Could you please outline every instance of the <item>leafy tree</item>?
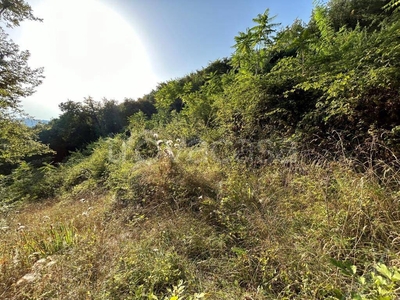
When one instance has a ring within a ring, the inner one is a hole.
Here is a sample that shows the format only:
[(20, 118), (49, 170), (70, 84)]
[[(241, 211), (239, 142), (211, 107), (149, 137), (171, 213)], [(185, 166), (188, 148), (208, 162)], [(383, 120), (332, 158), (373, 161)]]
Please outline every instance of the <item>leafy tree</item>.
[[(308, 25), (304, 25), (297, 21), (291, 26), (279, 32), (266, 44), (262, 35), (256, 35), (258, 25), (237, 36), (232, 63), (237, 69), (231, 80), (222, 86), (223, 91), (212, 106), (219, 124), (223, 126), (237, 154), (245, 156), (251, 153), (242, 146), (243, 141), (250, 145), (264, 139), (269, 140), (296, 141), (299, 148), (321, 153), (339, 153), (337, 138), (341, 139), (343, 150), (349, 154), (363, 156), (370, 142), (385, 137), (381, 142), (398, 155), (399, 123), (398, 85), (399, 79), (399, 49), (396, 45), (399, 23), (395, 16), (382, 14), (382, 1), (344, 1), (334, 0), (325, 5), (317, 6), (314, 10), (312, 19)], [(339, 8), (346, 10), (350, 7), (360, 12), (355, 21), (331, 18)], [(200, 102), (207, 103), (210, 97), (204, 99), (197, 97), (194, 102), (200, 108)], [(379, 156), (386, 159), (388, 154), (380, 153)], [(365, 147), (363, 151), (355, 151), (361, 147)]]
[(148, 95), (143, 98), (136, 101), (131, 99), (126, 99), (123, 103), (119, 104), (114, 100), (103, 99), (102, 101), (95, 101), (92, 97), (85, 98), (82, 102), (68, 101), (64, 102), (59, 105), (62, 113), (58, 118), (54, 119), (48, 124), (41, 127), (39, 135), (40, 139), (43, 143), (49, 144), (51, 149), (57, 151), (53, 161), (59, 162), (63, 160), (73, 151), (82, 150), (87, 146), (102, 137), (109, 137), (121, 132), (129, 126), (129, 117), (141, 111), (148, 118), (156, 112), (153, 102), (153, 97)]
[(101, 120), (101, 132), (102, 136), (104, 136), (119, 133), (123, 127), (123, 123), (120, 108), (116, 100), (111, 100), (103, 99), (101, 104), (101, 108), (99, 114), (99, 120)]
[(246, 30), (246, 32), (239, 32), (239, 35), (235, 37), (235, 53), (232, 59), (232, 62), (235, 67), (240, 67), (242, 70), (246, 70), (257, 73), (261, 72), (268, 62), (267, 57), (267, 50), (273, 43), (272, 35), (276, 32), (274, 28), (281, 24), (275, 23), (271, 23), (275, 17), (269, 17), (269, 8), (262, 14), (260, 14), (252, 20), (257, 24), (251, 28)]
[(328, 3), (328, 16), (332, 23), (334, 29), (337, 31), (343, 26), (354, 29), (358, 24), (362, 27), (369, 27), (372, 25), (372, 30), (376, 29), (376, 26), (389, 14), (384, 11), (383, 7), (388, 5), (389, 0), (330, 0)]
[(163, 83), (159, 86), (155, 95), (156, 103), (157, 110), (162, 111), (167, 111), (171, 109), (177, 101), (180, 101), (180, 97), (181, 95), (184, 91), (184, 84), (183, 84), (177, 80), (172, 80), (166, 83)]
[(34, 16), (30, 5), (26, 1), (20, 0), (0, 0), (0, 15), (2, 22), (5, 22), (6, 26), (12, 28), (20, 25), (20, 22), (27, 20), (40, 21), (42, 20)]
[(302, 74), (304, 74), (304, 68), (305, 58), (309, 49), (309, 45), (312, 39), (313, 34), (312, 29), (308, 27), (300, 20), (295, 20), (293, 24), (276, 33), (275, 42), (271, 47), (271, 51), (270, 65), (272, 69), (281, 59), (288, 57), (297, 58), (299, 57), (302, 69)]
[[(43, 78), (41, 68), (37, 69), (33, 69), (28, 66), (28, 60), (30, 55), (28, 51), (20, 51), (18, 46), (10, 40), (4, 30), (0, 26), (0, 129), (0, 139), (1, 143), (0, 150), (0, 165), (7, 163), (15, 163), (28, 156), (47, 152), (48, 148), (36, 141), (36, 134), (16, 119), (23, 114), (20, 104), (22, 98), (32, 95), (37, 87), (41, 82)], [(24, 1), (18, 1), (4, 0), (0, 2), (0, 19), (6, 26), (11, 27), (19, 26), (20, 22), (24, 20), (40, 20), (33, 16), (31, 7)]]
[(203, 71), (203, 74), (204, 72), (205, 76), (208, 76), (208, 74), (215, 74), (220, 75), (228, 73), (232, 68), (231, 64), (231, 60), (228, 58), (224, 58), (222, 59), (218, 59), (210, 63)]
[(130, 117), (140, 112), (142, 112), (147, 119), (150, 119), (153, 115), (157, 113), (157, 109), (155, 107), (154, 91), (149, 94), (144, 96), (144, 97), (137, 100), (125, 98), (124, 102), (119, 105), (120, 119), (122, 129), (123, 128), (127, 128), (130, 124)]
[[(399, 77), (399, 50), (397, 46), (397, 34), (400, 23), (396, 19), (389, 16), (385, 20), (378, 24), (377, 29), (371, 32), (369, 27), (358, 25), (354, 28), (343, 26), (337, 32), (330, 18), (330, 7), (318, 7), (314, 12), (313, 21), (317, 28), (309, 45), (309, 51), (305, 61), (305, 80), (297, 85), (295, 89), (301, 89), (315, 94), (314, 102), (316, 106), (304, 116), (299, 124), (297, 129), (302, 145), (315, 151), (325, 150), (334, 153), (333, 149), (339, 145), (337, 139), (340, 139), (341, 151), (353, 155), (364, 155), (367, 151), (368, 145), (379, 142), (385, 145), (382, 149), (391, 145), (391, 149), (397, 153), (393, 146), (397, 143), (398, 137), (395, 128), (399, 121), (398, 87)], [(389, 154), (380, 153), (380, 157), (387, 159)]]
[(53, 120), (48, 124), (46, 129), (41, 131), (39, 135), (42, 142), (50, 145), (50, 148), (56, 151), (55, 161), (59, 162), (72, 152), (83, 148), (92, 142), (96, 141), (100, 136), (100, 129), (97, 125), (101, 122), (97, 119), (97, 104), (91, 98), (87, 98), (84, 103), (76, 102), (70, 100), (59, 105), (62, 112), (59, 118)]

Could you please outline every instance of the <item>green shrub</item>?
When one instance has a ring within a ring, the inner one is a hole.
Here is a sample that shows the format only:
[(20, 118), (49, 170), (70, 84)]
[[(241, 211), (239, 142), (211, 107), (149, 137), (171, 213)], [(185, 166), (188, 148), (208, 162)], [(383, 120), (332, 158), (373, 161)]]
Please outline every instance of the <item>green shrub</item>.
[(39, 168), (35, 168), (30, 163), (23, 162), (9, 175), (3, 177), (0, 183), (0, 195), (3, 195), (1, 202), (6, 203), (10, 203), (18, 201), (32, 201), (55, 196), (57, 192), (62, 184), (62, 175), (56, 167), (46, 164)]
[(336, 296), (337, 299), (344, 299), (365, 300), (369, 299), (380, 300), (387, 300), (398, 299), (400, 296), (400, 271), (396, 266), (390, 267), (382, 263), (375, 264), (373, 268), (374, 270), (369, 272), (365, 275), (359, 275), (356, 266), (348, 262), (343, 262), (332, 259), (331, 261), (335, 266), (339, 268), (344, 275), (350, 277), (353, 281), (347, 286), (345, 291), (338, 289), (336, 291), (337, 295)]
[(127, 253), (120, 260), (117, 272), (113, 274), (107, 283), (107, 297), (110, 299), (119, 299), (123, 298), (136, 299), (159, 299), (157, 298), (150, 298), (154, 295), (160, 297), (167, 295), (169, 289), (179, 284), (181, 280), (188, 280), (185, 267), (182, 263), (182, 259), (173, 249), (169, 250), (145, 247), (138, 247), (137, 249), (133, 249)]

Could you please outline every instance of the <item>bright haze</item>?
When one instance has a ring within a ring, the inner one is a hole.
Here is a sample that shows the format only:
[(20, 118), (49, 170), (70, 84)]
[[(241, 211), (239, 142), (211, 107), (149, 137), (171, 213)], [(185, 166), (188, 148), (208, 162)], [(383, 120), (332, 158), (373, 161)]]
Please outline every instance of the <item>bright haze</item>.
[(97, 100), (104, 98), (121, 101), (125, 98), (138, 98), (154, 89), (160, 82), (185, 75), (206, 66), (210, 62), (220, 58), (229, 57), (233, 50), (234, 36), (252, 26), (252, 19), (269, 7), (271, 16), (278, 15), (274, 21), (285, 26), (290, 25), (296, 18), (308, 22), (311, 13), (313, 0), (277, 0), (273, 1), (249, 0), (28, 0), (36, 16), (43, 18), (43, 22), (24, 22), (21, 27), (9, 31), (10, 36), (23, 50), (27, 49), (31, 52), (30, 67), (44, 67), (45, 79), (33, 96), (23, 100), (23, 107), (26, 112), (37, 119), (50, 119), (58, 116), (60, 112), (58, 108), (59, 103), (69, 100), (80, 101), (89, 96)]

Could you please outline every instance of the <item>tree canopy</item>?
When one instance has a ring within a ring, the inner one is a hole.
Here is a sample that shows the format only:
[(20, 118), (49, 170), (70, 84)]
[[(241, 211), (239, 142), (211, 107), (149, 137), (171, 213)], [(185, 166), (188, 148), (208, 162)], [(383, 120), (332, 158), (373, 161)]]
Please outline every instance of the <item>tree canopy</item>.
[[(182, 134), (186, 138), (198, 137), (211, 142), (222, 138), (239, 156), (247, 153), (241, 143), (258, 144), (262, 141), (273, 142), (277, 152), (289, 144), (302, 151), (335, 155), (344, 151), (359, 156), (373, 143), (378, 142), (395, 152), (382, 152), (378, 156), (387, 158), (398, 151), (400, 105), (398, 103), (400, 75), (398, 39), (398, 1), (380, 0), (331, 0), (324, 4), (316, 5), (308, 24), (296, 19), (290, 26), (279, 29), (268, 9), (253, 19), (254, 26), (238, 33), (234, 40), (234, 52), (231, 57), (215, 61), (205, 68), (182, 77), (161, 83), (149, 94), (138, 100), (126, 99), (121, 105), (109, 99), (99, 103), (88, 97), (82, 104), (68, 101), (61, 104), (62, 115), (41, 129), (40, 138), (58, 153), (56, 161), (60, 161), (70, 152), (83, 148), (97, 139), (130, 130), (128, 126), (131, 116), (140, 111), (144, 113), (148, 123), (146, 128), (162, 129), (175, 138)], [(4, 62), (0, 100), (3, 106), (2, 115), (10, 114), (10, 110), (18, 111), (20, 98), (31, 94), (42, 79), (41, 69), (30, 69), (26, 63), (30, 53), (21, 51), (3, 33), (3, 53), (9, 57)], [(36, 20), (27, 4), (22, 1), (15, 1), (15, 6), (8, 6), (10, 1), (3, 1), (0, 5), (4, 11), (2, 15), (8, 26), (17, 26), (22, 19)]]
[[(33, 69), (28, 65), (29, 51), (20, 51), (19, 47), (10, 39), (1, 26), (0, 29), (0, 129), (0, 139), (1, 143), (0, 150), (0, 165), (7, 163), (14, 163), (19, 161), (24, 157), (47, 152), (48, 148), (37, 141), (35, 133), (17, 119), (23, 115), (21, 107), (21, 98), (29, 96), (33, 94), (37, 86), (42, 82), (43, 76), (43, 68)], [(0, 20), (11, 28), (17, 26), (24, 20), (40, 20), (33, 15), (31, 7), (25, 1), (13, 0), (4, 0), (0, 2)]]

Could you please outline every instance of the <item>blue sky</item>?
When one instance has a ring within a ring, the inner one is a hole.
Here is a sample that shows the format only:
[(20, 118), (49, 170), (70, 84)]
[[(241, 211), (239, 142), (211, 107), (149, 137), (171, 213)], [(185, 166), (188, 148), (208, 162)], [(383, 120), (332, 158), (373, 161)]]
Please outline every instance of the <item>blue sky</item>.
[(160, 78), (165, 79), (178, 77), (207, 65), (210, 61), (228, 56), (233, 52), (231, 47), (234, 43), (234, 37), (239, 32), (253, 26), (252, 19), (269, 8), (271, 17), (276, 15), (276, 22), (286, 26), (292, 24), (296, 17), (308, 23), (313, 5), (313, 0), (186, 0), (102, 0), (119, 13), (130, 22), (139, 36), (149, 54), (156, 72)]
[(10, 30), (10, 35), (23, 50), (27, 49), (31, 52), (30, 67), (44, 67), (45, 80), (34, 95), (22, 100), (23, 109), (32, 116), (39, 119), (50, 119), (58, 116), (60, 112), (58, 104), (68, 100), (81, 101), (86, 97), (90, 96), (99, 101), (104, 97), (120, 101), (129, 98), (137, 99), (155, 88), (158, 83), (185, 75), (200, 69), (216, 59), (229, 57), (233, 50), (234, 38), (239, 32), (253, 26), (252, 19), (269, 8), (271, 16), (278, 15), (274, 21), (285, 26), (292, 24), (296, 17), (308, 23), (311, 13), (313, 0), (278, 0), (274, 1), (247, 0), (28, 0), (36, 15), (44, 19), (43, 23), (26, 21), (21, 27)]

